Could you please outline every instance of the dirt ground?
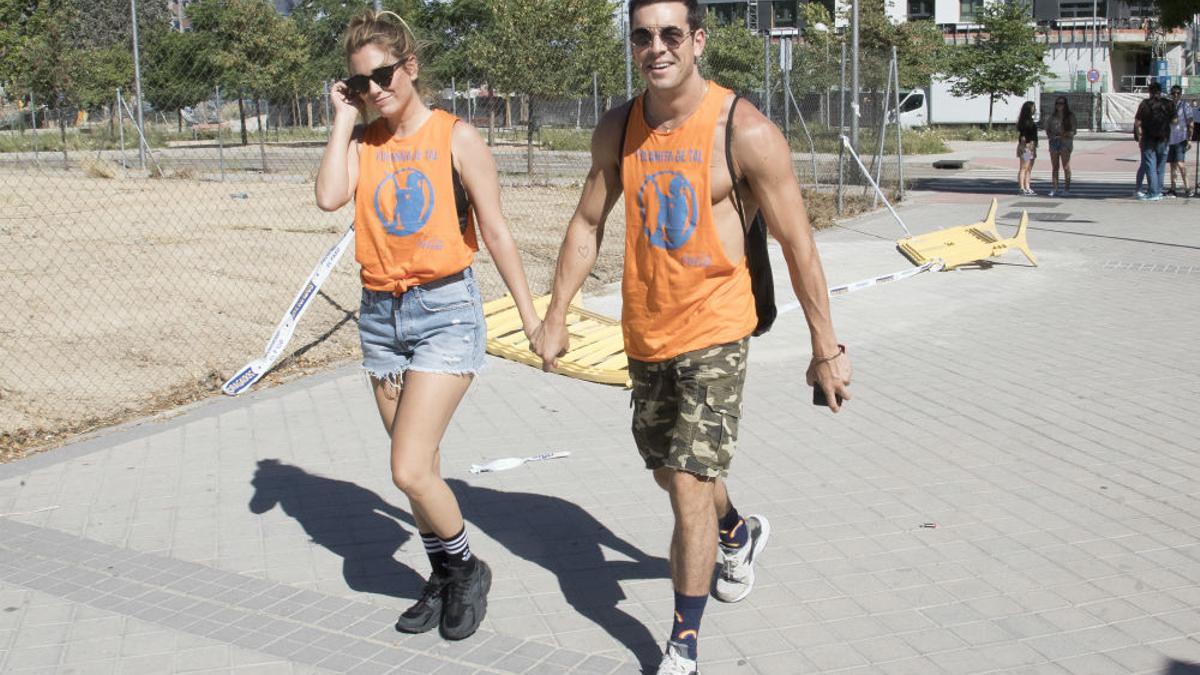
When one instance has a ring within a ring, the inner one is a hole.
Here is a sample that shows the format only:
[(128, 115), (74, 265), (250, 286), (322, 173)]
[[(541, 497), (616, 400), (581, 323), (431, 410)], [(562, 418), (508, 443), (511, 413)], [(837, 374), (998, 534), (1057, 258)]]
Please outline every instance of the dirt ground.
[[(315, 208), (311, 183), (288, 179), (216, 182), (188, 179), (102, 178), (95, 171), (0, 167), (0, 299), (0, 454), (12, 458), (28, 447), (211, 394), (237, 368), (261, 354), (278, 321), (313, 266), (351, 221), (351, 207), (329, 215)], [(304, 316), (274, 380), (306, 372), (332, 362), (358, 358), (356, 315), (359, 291), (357, 269), (350, 249)], [(535, 293), (548, 290), (562, 233), (578, 199), (578, 187), (504, 187), (506, 217), (522, 251)], [(592, 287), (617, 279), (623, 224), (619, 208), (613, 218)], [(505, 289), (485, 251), (475, 262), (484, 296), (497, 298)]]
[[(0, 162), (0, 405), (0, 462), (97, 428), (213, 395), (235, 370), (259, 355), (304, 279), (353, 218), (351, 206), (331, 214), (316, 209), (311, 180), (317, 148), (276, 147), (268, 159), (274, 173), (260, 174), (256, 148), (227, 148), (225, 182), (210, 149), (189, 154), (179, 150), (156, 155), (163, 178), (139, 177), (118, 167), (119, 155), (108, 152), (103, 160), (77, 161), (70, 170), (51, 160), (35, 165), (26, 158)], [(524, 176), (502, 172), (504, 210), (535, 293), (548, 293), (563, 232), (578, 198), (579, 185), (568, 177), (586, 173), (585, 153), (546, 153), (538, 158), (542, 184), (528, 185)], [(352, 249), (342, 260), (304, 316), (283, 359), (258, 387), (359, 357), (355, 322), (360, 289)], [(585, 292), (619, 280), (624, 233), (623, 205), (618, 202), (610, 216), (601, 255)], [(486, 300), (501, 296), (506, 290), (485, 249), (477, 257), (475, 267)], [(832, 194), (812, 193), (806, 195), (814, 227), (829, 226), (833, 215)], [(847, 215), (864, 207), (859, 200), (850, 200)]]

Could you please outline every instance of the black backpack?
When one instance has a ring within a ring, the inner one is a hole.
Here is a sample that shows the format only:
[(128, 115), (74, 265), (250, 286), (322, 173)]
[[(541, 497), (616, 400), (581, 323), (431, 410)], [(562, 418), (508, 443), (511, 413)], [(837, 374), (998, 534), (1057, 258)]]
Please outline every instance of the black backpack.
[[(741, 97), (736, 95), (731, 104), (726, 125), (725, 146), (727, 165), (733, 184), (733, 197), (745, 235), (744, 252), (750, 276), (758, 321), (752, 335), (759, 336), (769, 331), (778, 315), (774, 295), (774, 284), (767, 245), (767, 227), (760, 210), (752, 222), (747, 223), (737, 177), (733, 166), (731, 150), (734, 112)], [(628, 121), (633, 105), (632, 101), (627, 104), (621, 146), (618, 151), (618, 169), (623, 155), (625, 137), (627, 133)]]
[(1170, 135), (1171, 120), (1175, 113), (1174, 103), (1161, 97), (1151, 98), (1146, 101), (1147, 109), (1146, 118), (1143, 122), (1143, 136), (1150, 141), (1160, 141), (1168, 139)]

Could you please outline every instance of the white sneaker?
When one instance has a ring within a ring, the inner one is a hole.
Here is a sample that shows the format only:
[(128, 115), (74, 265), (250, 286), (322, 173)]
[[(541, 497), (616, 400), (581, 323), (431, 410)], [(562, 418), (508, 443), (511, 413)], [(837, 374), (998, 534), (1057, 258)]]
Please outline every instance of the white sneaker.
[(683, 644), (672, 641), (668, 641), (663, 658), (656, 672), (660, 675), (699, 675), (697, 660), (686, 658), (686, 648)]
[(748, 531), (748, 541), (741, 549), (730, 549), (720, 545), (723, 562), (714, 584), (713, 595), (719, 601), (731, 603), (744, 599), (751, 592), (755, 579), (754, 564), (769, 540), (770, 530), (769, 521), (762, 515), (752, 514), (743, 518)]
[(1047, 196), (1050, 197), (1055, 197), (1056, 195), (1056, 191), (1052, 189), (1052, 190), (1048, 192)]

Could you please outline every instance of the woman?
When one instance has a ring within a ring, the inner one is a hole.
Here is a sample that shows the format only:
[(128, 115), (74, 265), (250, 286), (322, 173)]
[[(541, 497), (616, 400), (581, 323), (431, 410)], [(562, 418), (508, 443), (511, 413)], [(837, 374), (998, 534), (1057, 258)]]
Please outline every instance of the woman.
[[(316, 180), (316, 201), (321, 210), (334, 211), (354, 199), (357, 259), (363, 286), (359, 323), (363, 360), (383, 424), (391, 439), (391, 477), (408, 499), (433, 570), (419, 600), (401, 615), (395, 627), (404, 632), (426, 632), (439, 624), (446, 639), (463, 639), (476, 631), (484, 615), (492, 576), (488, 566), (472, 554), (457, 500), (441, 476), (439, 444), (454, 412), (484, 360), (486, 332), (480, 296), (471, 265), (477, 245), (473, 225), (477, 219), (483, 239), (517, 305), (527, 335), (539, 325), (514, 241), (502, 217), (494, 159), (476, 129), (443, 111), (430, 111), (417, 94), (418, 45), (408, 26), (396, 13), (368, 11), (351, 20), (344, 40), (351, 77), (331, 88), (335, 117)], [(369, 106), (380, 116), (364, 128), (355, 124)]]
[[(1069, 196), (1071, 181), (1070, 161), (1073, 149), (1073, 138), (1077, 129), (1076, 119), (1065, 97), (1058, 97), (1055, 102), (1055, 109), (1046, 122), (1046, 131), (1052, 166), (1052, 186), (1049, 196)], [(1059, 192), (1059, 175), (1060, 163), (1065, 180), (1064, 188)]]
[(1034, 103), (1026, 100), (1020, 111), (1017, 126), (1019, 137), (1016, 153), (1019, 160), (1018, 181), (1019, 194), (1026, 196), (1034, 196), (1037, 194), (1030, 188), (1030, 177), (1034, 160), (1036, 159), (1038, 130), (1034, 118)]

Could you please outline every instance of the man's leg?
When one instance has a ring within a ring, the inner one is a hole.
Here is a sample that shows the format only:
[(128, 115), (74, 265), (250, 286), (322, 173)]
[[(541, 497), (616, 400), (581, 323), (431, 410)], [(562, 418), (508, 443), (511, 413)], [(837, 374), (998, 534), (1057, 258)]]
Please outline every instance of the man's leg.
[(1155, 145), (1155, 153), (1157, 164), (1158, 188), (1158, 193), (1161, 197), (1165, 180), (1167, 144), (1165, 140)]

